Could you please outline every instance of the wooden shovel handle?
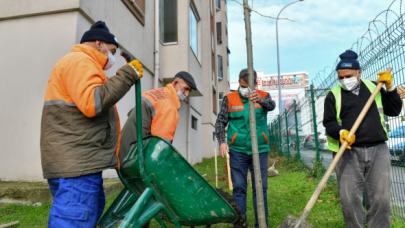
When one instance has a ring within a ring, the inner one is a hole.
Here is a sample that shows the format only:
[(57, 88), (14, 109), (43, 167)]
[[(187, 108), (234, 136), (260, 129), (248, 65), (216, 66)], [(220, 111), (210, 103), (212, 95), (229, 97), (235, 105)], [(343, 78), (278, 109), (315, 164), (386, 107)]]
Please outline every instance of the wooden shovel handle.
[(227, 182), (229, 190), (231, 191), (233, 190), (233, 186), (231, 178), (230, 162), (230, 160), (229, 153), (226, 153), (226, 158), (227, 174)]

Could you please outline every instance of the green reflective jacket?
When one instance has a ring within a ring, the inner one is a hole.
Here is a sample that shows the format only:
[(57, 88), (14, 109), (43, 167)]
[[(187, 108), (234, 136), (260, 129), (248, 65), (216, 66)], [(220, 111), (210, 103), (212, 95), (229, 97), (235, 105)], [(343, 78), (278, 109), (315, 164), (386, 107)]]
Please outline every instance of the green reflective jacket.
[[(227, 137), (228, 144), (231, 150), (247, 154), (252, 154), (251, 135), (250, 133), (249, 116), (249, 103), (248, 99), (242, 98), (237, 90), (227, 95), (228, 101), (228, 105), (229, 123)], [(258, 145), (258, 149), (259, 153), (264, 153), (269, 152), (269, 133), (267, 125), (267, 112), (260, 105), (256, 103), (255, 105), (256, 121), (256, 129)], [(266, 97), (267, 93), (263, 91), (256, 90), (260, 97)]]

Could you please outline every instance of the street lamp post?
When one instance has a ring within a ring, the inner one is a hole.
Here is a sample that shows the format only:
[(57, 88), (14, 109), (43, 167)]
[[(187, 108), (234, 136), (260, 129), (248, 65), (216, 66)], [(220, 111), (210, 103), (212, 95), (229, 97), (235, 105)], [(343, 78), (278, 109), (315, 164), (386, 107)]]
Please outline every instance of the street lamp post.
[(281, 102), (282, 104), (281, 91), (281, 85), (280, 66), (280, 62), (279, 51), (278, 32), (278, 20), (280, 19), (279, 17), (283, 10), (287, 8), (289, 6), (299, 2), (303, 1), (305, 0), (296, 0), (296, 1), (289, 3), (282, 8), (277, 15), (276, 20), (276, 39), (277, 57), (277, 62), (278, 80), (278, 92), (279, 100), (278, 104), (279, 108), (279, 115), (281, 115), (282, 111)]

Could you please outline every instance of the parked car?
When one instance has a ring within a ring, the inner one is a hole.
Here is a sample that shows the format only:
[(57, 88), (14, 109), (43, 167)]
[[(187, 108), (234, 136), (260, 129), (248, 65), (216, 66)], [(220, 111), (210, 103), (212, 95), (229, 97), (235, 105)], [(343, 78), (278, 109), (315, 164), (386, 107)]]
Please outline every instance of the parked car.
[(395, 128), (391, 131), (388, 134), (388, 144), (391, 156), (392, 156), (392, 160), (394, 160), (405, 161), (405, 125), (401, 125), (401, 126)]
[[(303, 147), (309, 149), (315, 149), (316, 147), (314, 134), (309, 134), (304, 138)], [(318, 136), (319, 148), (322, 150), (328, 150), (327, 142), (327, 138), (325, 134), (318, 132)]]

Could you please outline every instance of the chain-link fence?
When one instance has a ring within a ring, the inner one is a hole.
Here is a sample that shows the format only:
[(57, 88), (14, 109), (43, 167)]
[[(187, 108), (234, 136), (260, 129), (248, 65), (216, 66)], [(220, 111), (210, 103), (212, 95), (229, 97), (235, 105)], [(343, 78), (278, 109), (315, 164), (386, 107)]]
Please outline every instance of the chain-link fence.
[[(294, 105), (276, 118), (270, 125), (272, 151), (282, 156), (297, 159), (310, 167), (316, 162), (321, 162), (326, 168), (332, 159), (331, 153), (327, 149), (327, 144), (325, 130), (322, 124), (324, 99), (329, 90), (337, 83), (337, 76), (334, 67), (329, 67), (329, 72), (322, 71), (316, 76), (306, 94), (305, 98), (294, 102)], [(405, 94), (405, 22), (402, 10), (402, 0), (394, 0), (387, 9), (377, 15), (375, 19), (370, 22), (366, 33), (350, 48), (359, 54), (359, 59), (362, 69), (362, 78), (376, 81), (377, 73), (388, 68), (392, 68), (395, 83), (404, 102)], [(391, 156), (392, 172), (391, 202), (393, 214), (405, 220), (405, 111), (403, 106), (400, 116), (394, 117), (385, 116), (385, 123), (388, 130), (388, 144)], [(335, 66), (338, 60), (332, 65)]]

